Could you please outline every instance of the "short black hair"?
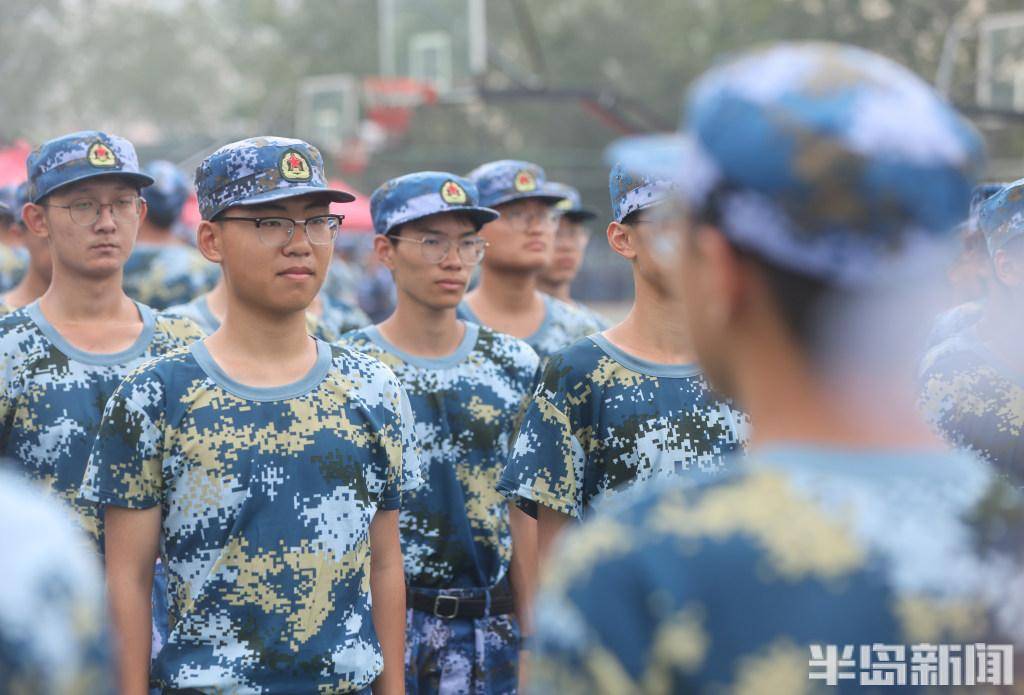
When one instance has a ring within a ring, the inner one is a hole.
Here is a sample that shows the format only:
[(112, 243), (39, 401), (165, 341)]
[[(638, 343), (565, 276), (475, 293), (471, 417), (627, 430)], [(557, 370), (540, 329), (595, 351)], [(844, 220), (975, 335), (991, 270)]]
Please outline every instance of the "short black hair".
[[(824, 280), (794, 271), (766, 259), (758, 252), (741, 246), (730, 239), (729, 243), (743, 260), (756, 266), (764, 276), (785, 327), (790, 334), (804, 350), (813, 353), (819, 342), (826, 312), (830, 308), (852, 299), (846, 291)], [(722, 229), (722, 224), (719, 203), (726, 188), (720, 188), (708, 195), (704, 206), (693, 212), (694, 222)]]

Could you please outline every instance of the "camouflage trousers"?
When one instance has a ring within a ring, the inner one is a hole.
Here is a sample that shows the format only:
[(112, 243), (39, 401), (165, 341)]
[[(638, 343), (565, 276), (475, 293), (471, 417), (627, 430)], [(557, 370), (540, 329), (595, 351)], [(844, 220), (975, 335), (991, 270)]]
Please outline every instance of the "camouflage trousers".
[(410, 609), (407, 613), (406, 662), (406, 689), (408, 695), (513, 695), (517, 690), (520, 638), (518, 625), (514, 615), (492, 616), (478, 619), (466, 618), (448, 620), (423, 612)]

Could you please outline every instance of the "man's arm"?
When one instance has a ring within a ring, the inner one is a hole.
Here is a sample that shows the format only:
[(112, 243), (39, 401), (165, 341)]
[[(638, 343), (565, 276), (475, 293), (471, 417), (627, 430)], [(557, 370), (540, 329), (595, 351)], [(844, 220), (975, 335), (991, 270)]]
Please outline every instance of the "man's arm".
[(512, 556), (510, 566), (510, 579), (516, 606), (516, 616), (519, 623), (521, 634), (528, 635), (532, 633), (532, 606), (537, 584), (537, 522), (524, 512), (513, 502), (508, 502), (509, 519), (512, 542)]
[(537, 526), (538, 566), (542, 570), (550, 559), (550, 554), (555, 541), (564, 527), (572, 521), (572, 517), (540, 504), (538, 508)]
[(150, 658), (152, 633), (151, 626), (152, 587), (155, 562), (157, 558), (161, 525), (160, 506), (139, 510), (107, 505), (105, 515), (105, 552), (108, 588), (112, 613), (120, 654), (120, 691), (122, 695), (148, 695)]
[(370, 527), (371, 561), (370, 579), (373, 623), (381, 646), (384, 663), (383, 670), (371, 687), (375, 695), (404, 694), (405, 605), (405, 580), (399, 536), (399, 510), (377, 510)]

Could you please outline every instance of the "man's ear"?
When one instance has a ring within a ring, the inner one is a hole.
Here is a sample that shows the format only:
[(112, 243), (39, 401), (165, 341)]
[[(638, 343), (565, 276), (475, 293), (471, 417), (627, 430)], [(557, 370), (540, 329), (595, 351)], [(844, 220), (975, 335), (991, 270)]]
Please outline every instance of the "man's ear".
[(395, 244), (385, 235), (381, 234), (377, 234), (374, 239), (373, 250), (378, 262), (393, 272), (395, 269)]
[(140, 205), (139, 224), (144, 223), (148, 214), (148, 204), (144, 197), (143, 198), (140, 193), (139, 201), (140, 199)]
[(218, 264), (223, 261), (222, 242), (222, 230), (218, 223), (205, 220), (202, 220), (197, 229), (197, 248), (207, 260)]
[(608, 226), (606, 232), (609, 245), (618, 254), (629, 260), (634, 260), (637, 254), (633, 246), (633, 242), (632, 229), (627, 225), (612, 221)]
[(22, 218), (29, 233), (43, 239), (49, 239), (50, 233), (49, 226), (44, 207), (40, 205), (32, 203), (26, 203), (22, 209)]
[[(992, 259), (995, 274), (1000, 283), (1009, 287), (1019, 287), (1024, 286), (1024, 248), (1009, 249), (1003, 248), (996, 251)], [(1023, 247), (1024, 243), (1017, 242)]]

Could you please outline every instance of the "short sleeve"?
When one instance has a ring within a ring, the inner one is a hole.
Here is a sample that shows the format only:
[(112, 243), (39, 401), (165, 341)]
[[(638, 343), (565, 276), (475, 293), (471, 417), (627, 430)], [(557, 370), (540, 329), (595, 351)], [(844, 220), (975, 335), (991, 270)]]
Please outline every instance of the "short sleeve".
[[(160, 504), (164, 494), (162, 436), (160, 422), (154, 420), (154, 415), (133, 400), (132, 393), (137, 385), (131, 377), (118, 387), (106, 405), (98, 432), (87, 465), (82, 487), (79, 494), (81, 498), (101, 504), (136, 509), (146, 509)], [(163, 405), (162, 391), (157, 400)]]
[(564, 385), (559, 377), (557, 363), (549, 361), (540, 384), (525, 408), (519, 428), (498, 487), (499, 492), (518, 503), (528, 514), (532, 511), (531, 502), (580, 519), (583, 513), (582, 494), (582, 474), (586, 459), (584, 449), (576, 434), (575, 412), (562, 397), (565, 392)]
[(410, 402), (407, 394), (394, 375), (384, 368), (388, 373), (384, 386), (384, 411), (379, 433), (385, 458), (384, 465), (383, 486), (379, 493), (378, 504), (380, 510), (400, 509), (402, 493), (416, 489), (423, 483), (420, 459), (414, 433), (414, 421)]

